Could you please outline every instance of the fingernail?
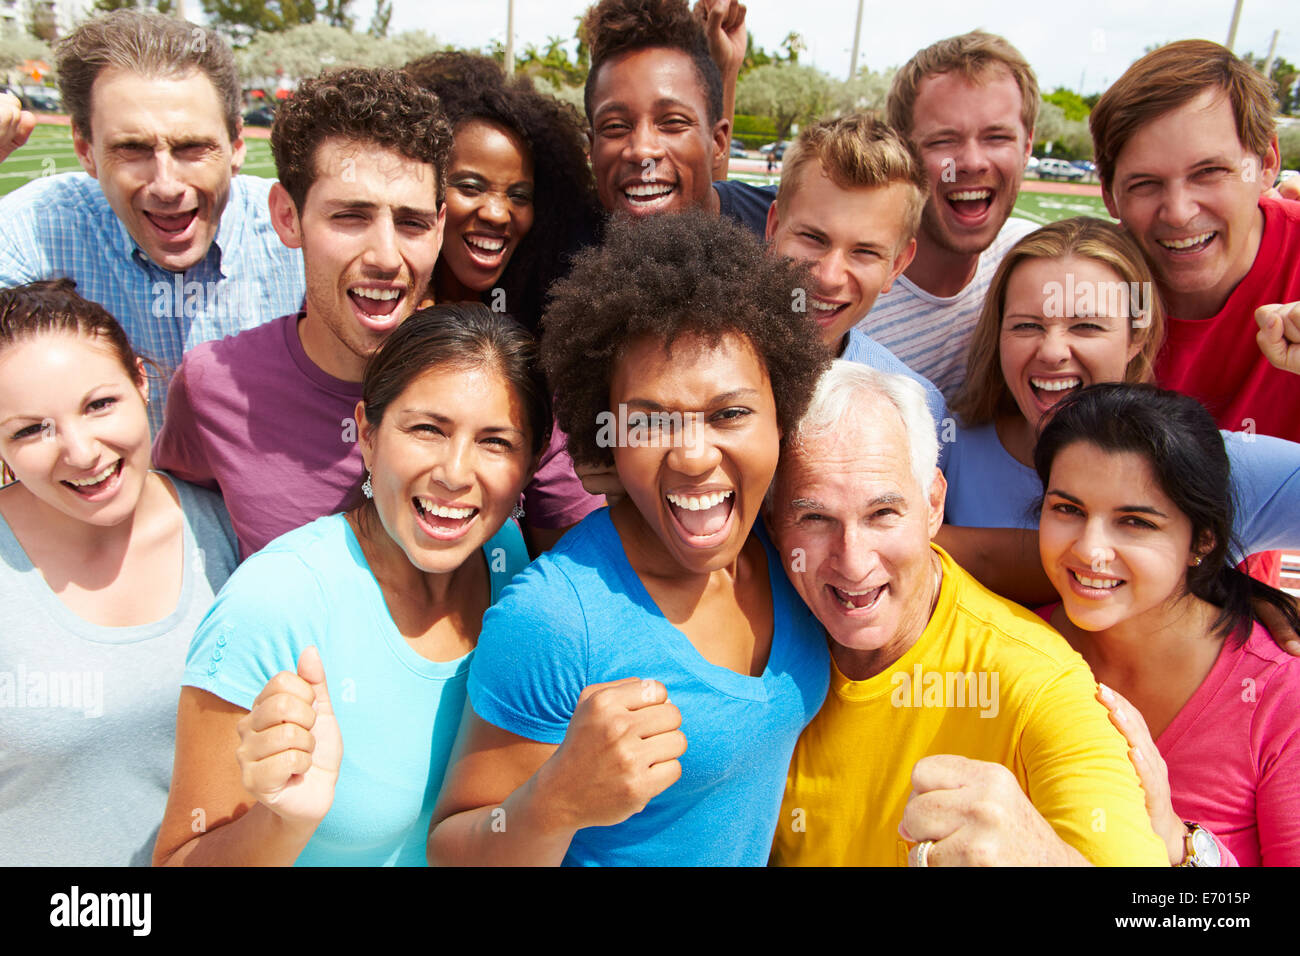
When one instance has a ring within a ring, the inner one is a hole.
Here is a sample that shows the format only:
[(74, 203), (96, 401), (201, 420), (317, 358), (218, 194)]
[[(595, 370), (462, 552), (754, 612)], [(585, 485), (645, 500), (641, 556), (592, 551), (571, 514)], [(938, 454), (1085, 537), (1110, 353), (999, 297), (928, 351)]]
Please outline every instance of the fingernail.
[(1294, 656), (1300, 656), (1300, 639), (1292, 639), (1287, 641), (1285, 646), (1288, 652)]
[(1122, 708), (1115, 708), (1113, 713), (1118, 723), (1123, 724), (1127, 722), (1127, 718)]
[(1098, 686), (1100, 691), (1100, 695), (1104, 701), (1110, 701), (1114, 699), (1114, 695), (1112, 690), (1108, 686), (1103, 683), (1099, 683)]

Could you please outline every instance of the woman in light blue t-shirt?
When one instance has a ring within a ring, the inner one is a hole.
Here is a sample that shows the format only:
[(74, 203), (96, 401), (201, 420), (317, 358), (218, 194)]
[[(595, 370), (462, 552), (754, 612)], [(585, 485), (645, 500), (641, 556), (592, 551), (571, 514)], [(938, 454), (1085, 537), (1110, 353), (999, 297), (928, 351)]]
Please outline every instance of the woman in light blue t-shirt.
[(246, 561), (219, 596), (190, 647), (178, 714), (176, 768), (154, 862), (170, 864), (422, 865), (430, 813), (462, 712), (467, 672), (484, 613), (528, 556), (512, 512), (549, 439), (550, 403), (532, 339), (517, 323), (478, 304), (438, 306), (416, 313), (395, 330), (368, 364), (355, 419), (368, 473), (352, 507), (283, 535)]
[(108, 866), (147, 865), (166, 799), (172, 764), (176, 686), (194, 629), (236, 565), (235, 540), (219, 496), (150, 470), (147, 376), (120, 326), (102, 307), (79, 296), (69, 280), (50, 280), (0, 291), (0, 456), (18, 479), (0, 490), (0, 834), (0, 863), (15, 865)]

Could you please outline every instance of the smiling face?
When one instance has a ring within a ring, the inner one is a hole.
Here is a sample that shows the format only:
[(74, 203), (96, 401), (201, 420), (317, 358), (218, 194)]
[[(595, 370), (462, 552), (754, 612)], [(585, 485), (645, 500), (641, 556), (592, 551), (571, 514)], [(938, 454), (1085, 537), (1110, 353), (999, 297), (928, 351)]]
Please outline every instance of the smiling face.
[(912, 141), (917, 145), (930, 184), (930, 195), (923, 212), (921, 234), (940, 248), (967, 255), (979, 254), (993, 242), (1014, 207), (1033, 140), (1021, 122), (1022, 94), (1009, 69), (998, 67), (984, 83), (971, 83), (956, 72), (928, 76), (919, 84), (913, 111)]
[(106, 345), (87, 336), (60, 332), (43, 334), (11, 345), (0, 352), (0, 456), (41, 506), (102, 528), (115, 525), (133, 515), (150, 467), (150, 432), (146, 409), (147, 385), (128, 376), (118, 356)]
[(213, 241), (229, 194), (231, 179), (242, 165), (246, 151), (242, 137), (231, 142), (217, 90), (206, 76), (196, 71), (182, 78), (147, 78), (126, 70), (108, 68), (95, 80), (91, 94), (90, 142), (73, 129), (74, 148), (85, 171), (98, 180), (108, 203), (136, 243), (153, 262), (169, 271), (182, 272), (202, 261)]
[[(616, 363), (610, 385), (610, 408), (617, 417), (622, 405), (629, 424), (627, 441), (619, 441), (613, 451), (615, 467), (652, 548), (689, 573), (707, 573), (732, 564), (747, 539), (776, 466), (780, 439), (776, 408), (768, 375), (749, 341), (729, 333), (713, 347), (696, 338), (683, 338), (674, 343), (670, 355), (659, 340), (644, 339), (631, 345)], [(633, 428), (635, 413), (676, 413), (681, 427), (650, 428), (639, 434)]]
[(694, 206), (713, 207), (716, 201), (712, 188), (712, 168), (729, 150), (730, 121), (709, 122), (706, 94), (690, 56), (676, 49), (649, 47), (614, 56), (601, 65), (591, 95), (591, 159), (599, 200), (607, 211), (641, 215), (678, 211)]
[(364, 463), (370, 472), (375, 508), (386, 532), (417, 568), (434, 574), (453, 571), (500, 529), (510, 514), (535, 465), (531, 451), (528, 421), (523, 403), (496, 369), (479, 365), (470, 368), (441, 366), (424, 371), (388, 406), (380, 423), (374, 427), (365, 419), (363, 404), (357, 410)]
[[(883, 670), (916, 641), (928, 622), (935, 595), (934, 578), (937, 560), (929, 544), (942, 522), (946, 484), (938, 470), (928, 493), (919, 487), (911, 466), (910, 451), (901, 416), (889, 400), (874, 394), (864, 398), (841, 429), (807, 438), (783, 456), (773, 497), (773, 529), (792, 584), (835, 641), (835, 658), (845, 673), (855, 679)], [(799, 569), (789, 557), (800, 554)]]
[[(1119, 291), (1128, 286), (1111, 267), (1092, 259), (1072, 256), (1064, 259), (1028, 259), (1017, 265), (1008, 279), (999, 344), (1001, 370), (1009, 391), (1029, 425), (1036, 430), (1044, 417), (1064, 396), (1094, 383), (1124, 381), (1128, 364), (1142, 345), (1131, 336), (1128, 301)], [(1091, 288), (1091, 304), (1085, 297)]]
[(1214, 316), (1253, 264), (1263, 231), (1263, 217), (1258, 205), (1260, 195), (1271, 185), (1279, 167), (1276, 137), (1263, 161), (1247, 152), (1238, 139), (1231, 103), (1220, 91), (1212, 89), (1139, 127), (1117, 156), (1110, 188), (1102, 191), (1108, 209), (1137, 240), (1157, 279), (1171, 315), (1191, 319)]
[(1061, 449), (1054, 460), (1040, 518), (1039, 539), (1041, 561), (1073, 624), (1085, 630), (1100, 631), (1152, 611), (1162, 613), (1186, 595), (1186, 572), (1194, 560), (1191, 522), (1161, 490), (1148, 461), (1140, 454), (1107, 452), (1088, 442), (1077, 442)]
[(279, 183), (271, 192), (272, 222), (285, 245), (302, 248), (306, 275), (306, 319), (299, 328), (308, 356), (326, 372), (346, 381), (360, 381), (367, 360), (390, 333), (416, 309), (428, 284), (442, 241), (444, 212), (436, 203), (436, 172), (433, 166), (404, 156), (392, 150), (338, 140), (326, 140), (317, 149), (314, 161), (317, 176), (307, 193), (301, 214)]
[(867, 314), (878, 295), (886, 291), (911, 260), (915, 250), (915, 240), (904, 241), (909, 185), (895, 182), (881, 187), (841, 188), (824, 173), (819, 162), (813, 160), (802, 168), (787, 203), (786, 214), (782, 217), (775, 202), (769, 210), (766, 235), (774, 253), (809, 263), (815, 284), (808, 298), (809, 316), (816, 322), (822, 342), (838, 354), (844, 336)]
[(450, 279), (449, 286), (477, 294), (496, 286), (517, 247), (533, 226), (534, 177), (532, 160), (524, 143), (515, 133), (495, 123), (474, 118), (456, 127), (447, 178), (445, 239), (438, 275)]

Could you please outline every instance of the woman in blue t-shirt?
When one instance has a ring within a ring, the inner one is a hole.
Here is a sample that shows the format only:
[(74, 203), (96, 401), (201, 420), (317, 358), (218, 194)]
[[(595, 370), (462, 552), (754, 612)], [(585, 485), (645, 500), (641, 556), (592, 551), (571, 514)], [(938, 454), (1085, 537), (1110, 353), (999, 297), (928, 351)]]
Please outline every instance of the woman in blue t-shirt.
[(820, 626), (795, 595), (758, 518), (784, 433), (793, 429), (829, 359), (798, 306), (807, 278), (788, 261), (768, 259), (756, 238), (718, 216), (697, 212), (613, 222), (603, 245), (580, 256), (570, 276), (556, 286), (543, 326), (543, 359), (557, 395), (557, 416), (576, 461), (615, 468), (627, 495), (612, 507), (593, 513), (518, 578), (487, 616), (470, 675), (470, 704), (434, 819), (428, 857), (437, 863), (638, 864), (765, 864), (794, 743), (824, 699), (829, 677), (828, 652)]
[(422, 865), (430, 814), (464, 704), (467, 671), (484, 613), (527, 557), (512, 512), (549, 438), (550, 406), (531, 337), (517, 323), (478, 304), (433, 307), (410, 316), (369, 361), (355, 418), (368, 474), (352, 508), (285, 534), (247, 560), (222, 591), (191, 645), (178, 712), (175, 774), (155, 854), (155, 863)]

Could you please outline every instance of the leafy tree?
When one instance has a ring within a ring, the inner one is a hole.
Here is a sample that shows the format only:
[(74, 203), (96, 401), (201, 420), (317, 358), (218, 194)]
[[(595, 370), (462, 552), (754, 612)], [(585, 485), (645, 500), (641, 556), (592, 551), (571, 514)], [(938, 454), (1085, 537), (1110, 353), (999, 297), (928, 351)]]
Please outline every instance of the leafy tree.
[(897, 68), (891, 68), (883, 72), (876, 73), (863, 66), (853, 78), (847, 81), (835, 81), (832, 98), (833, 111), (838, 115), (858, 110), (869, 110), (883, 112), (887, 95)]
[(1081, 95), (1063, 87), (1058, 87), (1052, 92), (1042, 96), (1043, 101), (1057, 105), (1063, 110), (1064, 118), (1069, 121), (1086, 120), (1090, 113), (1091, 108)]
[(256, 34), (283, 31), (299, 25), (314, 23), (318, 15), (314, 0), (202, 0), (202, 7), (209, 24), (232, 41), (235, 46), (246, 45)]
[(368, 31), (371, 36), (382, 39), (387, 37), (393, 9), (392, 0), (377, 0), (375, 10)]
[(765, 116), (771, 119), (777, 131), (779, 139), (788, 139), (793, 126), (814, 121), (827, 113), (832, 101), (832, 89), (830, 79), (813, 67), (784, 62), (760, 66), (741, 77), (737, 86), (737, 111), (756, 116)]
[(355, 24), (355, 17), (351, 15), (350, 10), (353, 0), (322, 0), (318, 11), (320, 18), (327, 24), (347, 30), (352, 30)]
[[(1300, 75), (1300, 70), (1283, 57), (1276, 57), (1273, 62), (1269, 78), (1273, 82), (1275, 96), (1281, 113), (1289, 115), (1300, 110), (1300, 88), (1296, 88), (1296, 82)], [(1264, 58), (1255, 56), (1248, 52), (1242, 57), (1262, 73), (1265, 62)]]
[(45, 43), (52, 43), (58, 36), (58, 28), (54, 5), (50, 0), (28, 0), (26, 15), (26, 28), (29, 35)]
[(15, 33), (11, 35), (0, 35), (0, 73), (21, 65), (26, 60), (40, 60), (50, 64), (52, 59), (50, 50), (46, 43), (26, 33)]
[(90, 9), (94, 13), (106, 13), (121, 9), (130, 9), (153, 10), (162, 14), (171, 14), (175, 12), (175, 0), (96, 0)]

